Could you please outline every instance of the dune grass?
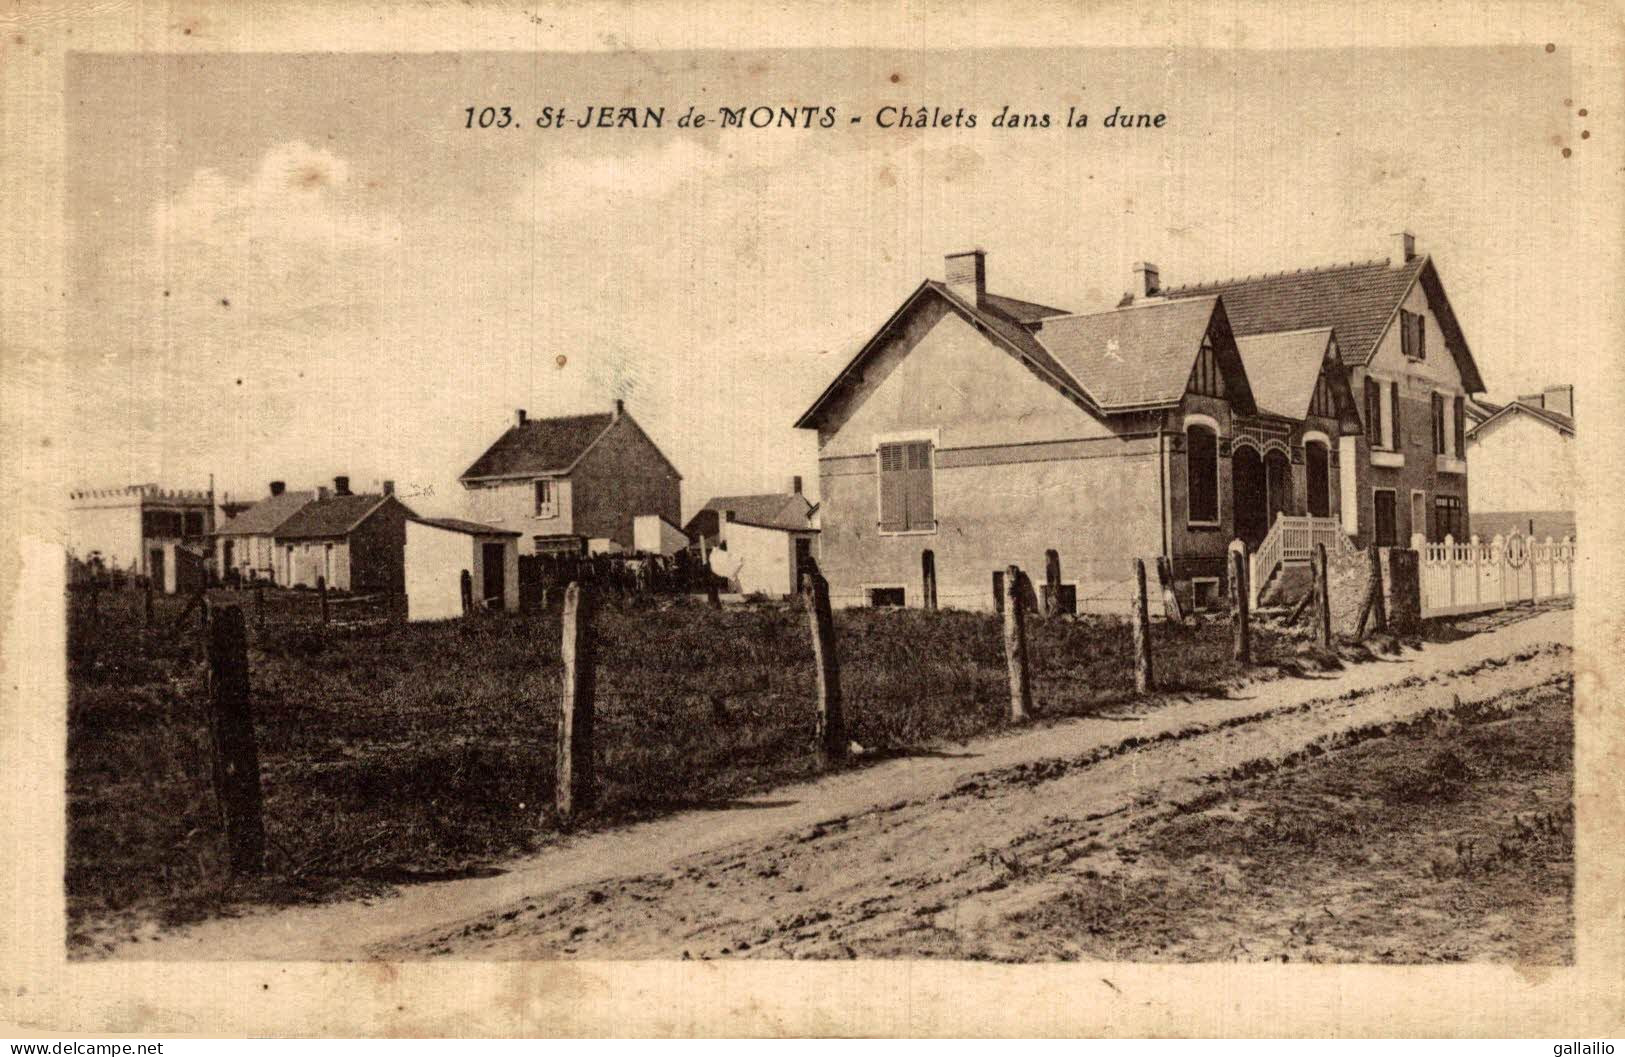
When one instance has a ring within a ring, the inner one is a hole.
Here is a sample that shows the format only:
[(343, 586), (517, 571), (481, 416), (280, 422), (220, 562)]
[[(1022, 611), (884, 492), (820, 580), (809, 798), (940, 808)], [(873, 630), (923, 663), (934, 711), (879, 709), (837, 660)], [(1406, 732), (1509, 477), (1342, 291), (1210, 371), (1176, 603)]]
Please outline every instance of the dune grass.
[[(270, 849), (265, 878), (233, 882), (223, 870), (209, 769), (203, 639), (195, 615), (180, 620), (184, 599), (158, 599), (158, 633), (145, 631), (139, 594), (103, 592), (93, 619), (83, 593), (69, 597), (68, 890), (71, 935), (86, 948), (96, 927), (146, 917), (173, 924), (242, 904), (307, 900), (471, 872), (557, 839), (550, 806), (560, 658), (558, 610), (408, 626), (352, 606), (342, 623), (320, 629), (314, 598), (268, 591), (265, 627), (255, 621), (251, 593), (219, 591), (212, 604), (243, 604), (249, 617), (251, 681)], [(598, 607), (597, 802), (583, 822), (592, 829), (694, 806), (716, 805), (815, 773), (812, 656), (804, 612), (794, 603), (766, 602), (714, 611), (697, 599), (621, 600), (611, 596)], [(1008, 695), (999, 618), (982, 613), (854, 610), (835, 615), (849, 732), (869, 761), (1003, 728)], [(1029, 624), (1038, 722), (1134, 705), (1129, 628), (1119, 619), (1036, 619)], [(1154, 629), (1159, 679), (1167, 689), (1211, 693), (1240, 674), (1229, 657), (1229, 626), (1221, 621)], [(1265, 665), (1293, 645), (1261, 629), (1254, 654)]]

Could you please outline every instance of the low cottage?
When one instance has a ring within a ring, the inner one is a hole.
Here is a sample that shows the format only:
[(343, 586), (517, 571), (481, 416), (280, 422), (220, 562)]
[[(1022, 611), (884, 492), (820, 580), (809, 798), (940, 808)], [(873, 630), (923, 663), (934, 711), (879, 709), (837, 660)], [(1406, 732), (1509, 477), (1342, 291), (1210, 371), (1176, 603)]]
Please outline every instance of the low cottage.
[(514, 612), (519, 609), (518, 532), (458, 519), (409, 517), (405, 522), (404, 577), (408, 621), (423, 621), (455, 618), (464, 614), (463, 579), (467, 576), (470, 592), (469, 603), (476, 608)]
[(319, 488), (317, 497), (280, 525), (274, 533), (277, 550), (276, 582), (290, 586), (316, 587), (322, 579), (330, 589), (351, 591), (375, 590), (398, 594), (404, 590), (403, 552), (406, 520), (416, 515), (391, 492), (380, 494), (352, 494), (346, 477), (337, 477), (333, 493)]
[(216, 560), (223, 579), (237, 578), (243, 581), (269, 580), (276, 583), (276, 531), (317, 496), (314, 491), (287, 491), (283, 481), (272, 481), (267, 496), (222, 524), (215, 535)]
[(1474, 468), (1470, 494), (1475, 514), (1473, 532), (1484, 540), (1514, 532), (1557, 539), (1575, 535), (1576, 445), (1573, 386), (1550, 386), (1540, 393), (1522, 396), (1484, 417), (1466, 432), (1466, 449)]
[(727, 580), (732, 591), (745, 594), (787, 595), (796, 592), (802, 572), (812, 567), (819, 531), (811, 522), (816, 509), (797, 489), (789, 493), (746, 495), (714, 498), (691, 519), (685, 529), (713, 572)]

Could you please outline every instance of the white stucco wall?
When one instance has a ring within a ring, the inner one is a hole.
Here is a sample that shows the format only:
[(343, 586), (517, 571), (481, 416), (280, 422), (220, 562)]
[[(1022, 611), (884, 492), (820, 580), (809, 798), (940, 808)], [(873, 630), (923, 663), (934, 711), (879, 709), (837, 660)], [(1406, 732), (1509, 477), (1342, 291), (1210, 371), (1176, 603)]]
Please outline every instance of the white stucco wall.
[(1573, 510), (1575, 505), (1575, 439), (1515, 411), (1488, 425), (1467, 441), (1472, 473), (1469, 493), (1473, 511)]
[(688, 538), (678, 527), (674, 526), (658, 515), (646, 514), (634, 517), (634, 549), (641, 553), (669, 555), (681, 550), (688, 545)]
[(741, 594), (760, 593), (777, 597), (795, 592), (794, 575), (795, 540), (799, 536), (815, 537), (813, 533), (794, 533), (784, 530), (756, 527), (735, 522), (722, 524), (722, 540), (726, 542), (726, 548), (714, 549), (709, 556), (712, 571), (729, 579)]
[(537, 535), (566, 535), (573, 532), (572, 481), (555, 479), (554, 487), (556, 491), (555, 516), (538, 518), (534, 512), (534, 479), (525, 479), (489, 486), (465, 488), (464, 517), (469, 520), (520, 533), (519, 547), (521, 553), (534, 554), (533, 537)]
[(279, 548), (280, 564), (278, 582), (286, 586), (302, 585), (313, 589), (318, 586), (318, 578), (325, 578), (328, 589), (349, 591), (350, 585), (349, 544), (341, 539), (299, 541), (281, 544)]
[(511, 612), (519, 609), (518, 566), (518, 541), (513, 537), (472, 535), (407, 520), (404, 559), (405, 588), (407, 597), (407, 620), (412, 621), (451, 619), (462, 617), (461, 573), (469, 571), (476, 604), (480, 599), (484, 583), (484, 543), (503, 544), (503, 608)]

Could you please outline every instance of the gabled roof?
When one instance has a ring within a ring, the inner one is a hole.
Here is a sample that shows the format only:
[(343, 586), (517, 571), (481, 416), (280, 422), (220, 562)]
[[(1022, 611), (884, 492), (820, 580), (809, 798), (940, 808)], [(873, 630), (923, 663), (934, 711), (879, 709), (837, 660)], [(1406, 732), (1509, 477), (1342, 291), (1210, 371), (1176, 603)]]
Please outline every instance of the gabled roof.
[(216, 536), (271, 535), (306, 504), (315, 499), (315, 493), (310, 491), (297, 491), (264, 498), (217, 528)]
[(1480, 423), (1502, 410), (1503, 406), (1481, 398), (1470, 397), (1465, 400), (1464, 410), (1467, 417), (1476, 423)]
[(1573, 417), (1552, 410), (1534, 406), (1518, 401), (1512, 401), (1470, 428), (1465, 432), (1468, 438), (1472, 438), (1491, 424), (1513, 415), (1522, 414), (1570, 436), (1576, 435), (1575, 422)]
[(617, 420), (612, 412), (527, 420), (523, 425), (510, 426), (461, 476), (459, 480), (566, 473)]
[(1430, 257), (1422, 255), (1395, 267), (1387, 259), (1170, 288), (1160, 291), (1156, 297), (1171, 299), (1222, 295), (1236, 336), (1331, 326), (1337, 332), (1344, 364), (1354, 366), (1368, 363), (1412, 286), (1421, 281), (1469, 392), (1481, 392), (1484, 386)]
[[(277, 539), (323, 538), (347, 535), (387, 502), (400, 502), (394, 496), (375, 494), (352, 494), (312, 500), (281, 525), (274, 534)], [(414, 516), (408, 507), (408, 516)]]
[(758, 527), (794, 531), (812, 531), (810, 519), (814, 506), (800, 493), (774, 493), (720, 497), (713, 498), (692, 517), (683, 531), (692, 536), (715, 532), (714, 526), (728, 510), (734, 512), (734, 522)]
[(452, 518), (424, 517), (410, 517), (409, 520), (432, 527), (464, 534), (478, 536), (507, 536), (518, 537), (522, 535), (519, 531), (501, 529), (491, 525)]
[(956, 293), (945, 283), (927, 278), (920, 284), (854, 356), (795, 423), (796, 428), (812, 428), (827, 405), (848, 382), (861, 377), (861, 367), (882, 345), (895, 326), (908, 316), (926, 297), (940, 297), (959, 315), (1060, 389), (1079, 401), (1087, 399), (1082, 390), (1018, 317), (1029, 322), (1049, 319), (1059, 310), (983, 292), (980, 304), (975, 304)]
[(1258, 408), (1262, 412), (1300, 421), (1307, 415), (1334, 333), (1330, 326), (1303, 330), (1242, 336), (1236, 340)]
[[(1219, 297), (1156, 301), (1097, 313), (1046, 319), (1038, 340), (1083, 388), (1092, 404), (1107, 413), (1163, 407), (1177, 403), (1186, 393), (1199, 349), (1216, 319), (1223, 321), (1225, 308)], [(1226, 348), (1216, 348), (1227, 377), (1238, 389), (1230, 398), (1245, 413), (1251, 413), (1254, 403), (1241, 361)]]

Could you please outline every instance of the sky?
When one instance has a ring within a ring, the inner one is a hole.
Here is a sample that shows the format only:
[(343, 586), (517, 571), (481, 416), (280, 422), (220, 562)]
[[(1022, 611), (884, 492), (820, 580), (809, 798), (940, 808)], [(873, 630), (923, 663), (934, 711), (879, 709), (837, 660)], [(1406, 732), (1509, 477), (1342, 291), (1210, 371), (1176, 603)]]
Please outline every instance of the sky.
[[(792, 473), (816, 483), (816, 445), (793, 421), (922, 279), (942, 277), (942, 255), (980, 245), (993, 291), (1082, 312), (1108, 308), (1128, 286), (1134, 261), (1156, 262), (1166, 285), (1389, 256), (1392, 232), (1407, 228), (1436, 263), (1493, 398), (1565, 381), (1564, 359), (1588, 355), (1589, 322), (1575, 304), (1570, 249), (1582, 235), (1568, 158), (1584, 124), (1564, 56), (1526, 47), (1389, 51), (1088, 50), (519, 53), (376, 55), (72, 55), (68, 79), (68, 321), (73, 483), (90, 487), (144, 481), (258, 497), (274, 478), (302, 488), (347, 473), (356, 488), (391, 478), (422, 514), (460, 513), (458, 476), (524, 407), (533, 418), (626, 406), (682, 471), (685, 517), (713, 495), (781, 490)], [(836, 106), (836, 128), (750, 130), (674, 127), (687, 106)], [(662, 129), (534, 129), (542, 106), (665, 106)], [(884, 105), (977, 112), (978, 128), (878, 129), (873, 116)], [(1088, 129), (993, 129), (989, 119), (1004, 106), (1062, 121), (1070, 106), (1091, 114)], [(464, 106), (511, 105), (523, 128), (465, 130)], [(1167, 115), (1163, 129), (1107, 130), (1099, 121), (1114, 108)]]

